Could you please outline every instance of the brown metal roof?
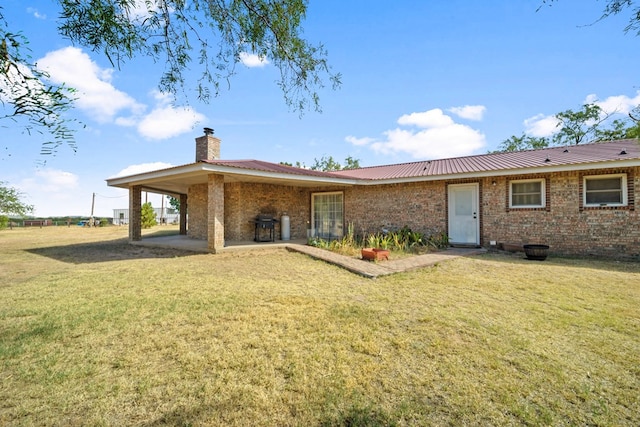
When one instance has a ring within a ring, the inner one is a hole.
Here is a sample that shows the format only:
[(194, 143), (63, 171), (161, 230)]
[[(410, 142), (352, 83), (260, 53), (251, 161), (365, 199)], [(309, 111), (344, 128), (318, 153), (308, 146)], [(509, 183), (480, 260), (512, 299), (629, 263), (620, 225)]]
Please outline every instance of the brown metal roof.
[(445, 159), (432, 160), (390, 165), (376, 166), (335, 172), (332, 174), (348, 178), (367, 180), (377, 180), (461, 174), (543, 167), (558, 166), (566, 166), (582, 164), (640, 159), (640, 142), (636, 139), (547, 148), (543, 149), (514, 152), (504, 152)]
[(206, 182), (207, 174), (212, 171), (204, 165), (211, 165), (220, 172), (234, 179), (245, 180), (249, 182), (294, 182), (298, 185), (316, 185), (321, 182), (347, 185), (358, 184), (374, 184), (380, 181), (405, 181), (449, 179), (453, 176), (493, 175), (527, 173), (581, 169), (610, 168), (618, 164), (628, 166), (640, 166), (640, 141), (633, 139), (527, 151), (495, 153), (455, 158), (370, 167), (332, 172), (317, 171), (256, 160), (211, 160), (123, 177), (115, 177), (107, 180), (108, 185), (124, 188), (137, 184), (153, 190), (168, 191), (174, 194), (186, 194), (189, 185)]

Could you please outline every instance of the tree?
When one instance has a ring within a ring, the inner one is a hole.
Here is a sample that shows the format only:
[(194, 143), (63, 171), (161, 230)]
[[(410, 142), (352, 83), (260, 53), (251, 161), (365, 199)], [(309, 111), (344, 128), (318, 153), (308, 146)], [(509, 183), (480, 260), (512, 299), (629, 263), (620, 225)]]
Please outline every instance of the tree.
[[(640, 122), (631, 125), (628, 120), (617, 119), (609, 122), (611, 114), (605, 114), (597, 103), (584, 104), (580, 110), (574, 111), (569, 109), (556, 114), (555, 118), (559, 121), (556, 127), (559, 129), (551, 138), (530, 136), (523, 133), (520, 137), (512, 136), (500, 144), (498, 151), (518, 151), (543, 148), (553, 145), (575, 145), (585, 142), (631, 138), (636, 138), (640, 133)], [(634, 116), (630, 114), (630, 118), (635, 121)]]
[(596, 132), (596, 139), (604, 141), (612, 140), (616, 140), (628, 138), (633, 138), (633, 136), (627, 136), (632, 133), (630, 129), (627, 122), (619, 119), (617, 119), (612, 121), (610, 128), (606, 129), (598, 129)]
[(610, 116), (610, 114), (604, 114), (602, 108), (596, 104), (591, 103), (583, 105), (581, 110), (575, 112), (569, 109), (554, 115), (558, 120), (558, 125), (559, 131), (554, 135), (553, 139), (554, 145), (577, 145), (585, 141), (591, 141), (597, 139), (601, 126)]
[(29, 213), (33, 212), (34, 207), (21, 201), (22, 193), (14, 188), (5, 186), (8, 183), (0, 181), (0, 214), (21, 216), (25, 216)]
[[(327, 60), (327, 53), (323, 45), (313, 45), (301, 37), (302, 29), (301, 24), (307, 10), (307, 0), (147, 0), (57, 0), (61, 7), (58, 29), (61, 35), (78, 44), (105, 55), (115, 67), (119, 68), (128, 61), (140, 56), (147, 56), (165, 66), (158, 85), (161, 91), (173, 95), (175, 101), (183, 101), (191, 85), (186, 84), (186, 71), (198, 68), (199, 76), (195, 84), (198, 99), (207, 102), (219, 93), (221, 84), (229, 85), (230, 78), (236, 73), (236, 65), (247, 55), (255, 55), (274, 64), (280, 73), (279, 84), (287, 106), (301, 114), (311, 108), (320, 112), (318, 92), (328, 79), (335, 90), (340, 84), (340, 75), (332, 72)], [(23, 116), (45, 127), (58, 143), (65, 141), (73, 146), (73, 138), (61, 116), (71, 105), (73, 92), (65, 87), (46, 86), (46, 76), (24, 54), (28, 40), (23, 34), (10, 31), (0, 9), (0, 95), (5, 95), (8, 87), (15, 87), (19, 94), (2, 98), (14, 111), (7, 117)], [(54, 144), (47, 148), (54, 150), (58, 146)]]
[(355, 159), (351, 156), (349, 156), (345, 158), (345, 165), (341, 168), (344, 169), (356, 169), (360, 168), (359, 159)]
[(342, 166), (338, 162), (334, 160), (332, 156), (322, 156), (321, 159), (314, 158), (314, 164), (310, 168), (311, 170), (330, 171), (334, 171), (341, 170)]
[(6, 228), (9, 224), (9, 215), (25, 216), (28, 213), (33, 212), (33, 206), (23, 203), (20, 199), (22, 195), (19, 191), (14, 188), (5, 186), (5, 182), (0, 181), (0, 229)]
[[(351, 156), (346, 157), (344, 166), (335, 160), (334, 160), (332, 156), (322, 156), (321, 159), (314, 158), (314, 163), (309, 169), (313, 170), (326, 171), (334, 171), (350, 169), (355, 169), (360, 168), (359, 159), (355, 159)], [(305, 164), (298, 161), (293, 165), (292, 163), (284, 162), (280, 162), (280, 164), (290, 166), (294, 166), (300, 168), (306, 168)]]
[(549, 139), (542, 137), (535, 137), (527, 135), (523, 133), (522, 136), (518, 137), (514, 135), (509, 138), (510, 139), (505, 140), (499, 145), (498, 152), (511, 151), (521, 151), (533, 149), (537, 149), (544, 148), (548, 147), (550, 143)]
[(179, 199), (172, 196), (168, 196), (168, 202), (170, 207), (174, 209), (175, 209), (176, 212), (180, 212), (180, 201)]
[(624, 138), (634, 139), (639, 139), (640, 137), (640, 122), (635, 122), (635, 123), (625, 129), (625, 133)]
[(141, 224), (142, 228), (146, 229), (151, 227), (157, 225), (156, 214), (150, 202), (142, 204), (141, 211)]

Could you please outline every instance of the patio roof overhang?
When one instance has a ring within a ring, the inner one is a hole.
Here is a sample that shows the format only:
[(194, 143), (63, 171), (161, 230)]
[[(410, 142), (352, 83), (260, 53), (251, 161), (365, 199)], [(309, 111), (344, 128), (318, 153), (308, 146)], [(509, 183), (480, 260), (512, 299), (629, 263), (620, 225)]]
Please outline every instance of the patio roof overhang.
[(197, 184), (207, 184), (209, 174), (218, 174), (224, 176), (225, 182), (238, 182), (257, 183), (305, 187), (330, 186), (340, 186), (344, 187), (353, 185), (362, 180), (355, 179), (325, 176), (312, 176), (247, 169), (227, 166), (213, 165), (201, 162), (122, 177), (115, 177), (107, 179), (107, 185), (127, 189), (132, 186), (141, 186), (143, 191), (147, 191), (176, 196), (187, 194), (189, 186)]

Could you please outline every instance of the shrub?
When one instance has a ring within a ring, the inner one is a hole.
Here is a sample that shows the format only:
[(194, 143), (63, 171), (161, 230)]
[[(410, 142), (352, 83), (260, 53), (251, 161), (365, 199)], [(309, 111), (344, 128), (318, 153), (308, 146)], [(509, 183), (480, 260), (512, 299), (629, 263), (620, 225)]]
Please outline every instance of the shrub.
[(443, 249), (448, 247), (449, 245), (449, 237), (446, 233), (442, 232), (437, 234), (431, 235), (428, 239), (428, 244), (433, 247), (439, 249)]
[(141, 213), (141, 222), (142, 228), (150, 228), (153, 226), (157, 225), (156, 217), (156, 213), (154, 211), (150, 202), (142, 204)]

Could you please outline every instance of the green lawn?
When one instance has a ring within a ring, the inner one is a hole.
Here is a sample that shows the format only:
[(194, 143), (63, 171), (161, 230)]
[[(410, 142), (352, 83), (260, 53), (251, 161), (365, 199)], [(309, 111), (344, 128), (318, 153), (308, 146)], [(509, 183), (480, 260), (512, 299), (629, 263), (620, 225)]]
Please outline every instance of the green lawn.
[(640, 426), (640, 264), (551, 258), (544, 262), (531, 262), (512, 255), (487, 255), (453, 260), (433, 267), (370, 281), (320, 261), (278, 249), (210, 255), (138, 247), (125, 244), (127, 229), (114, 227), (101, 229), (57, 228), (0, 230), (0, 425), (215, 426), (558, 425)]

